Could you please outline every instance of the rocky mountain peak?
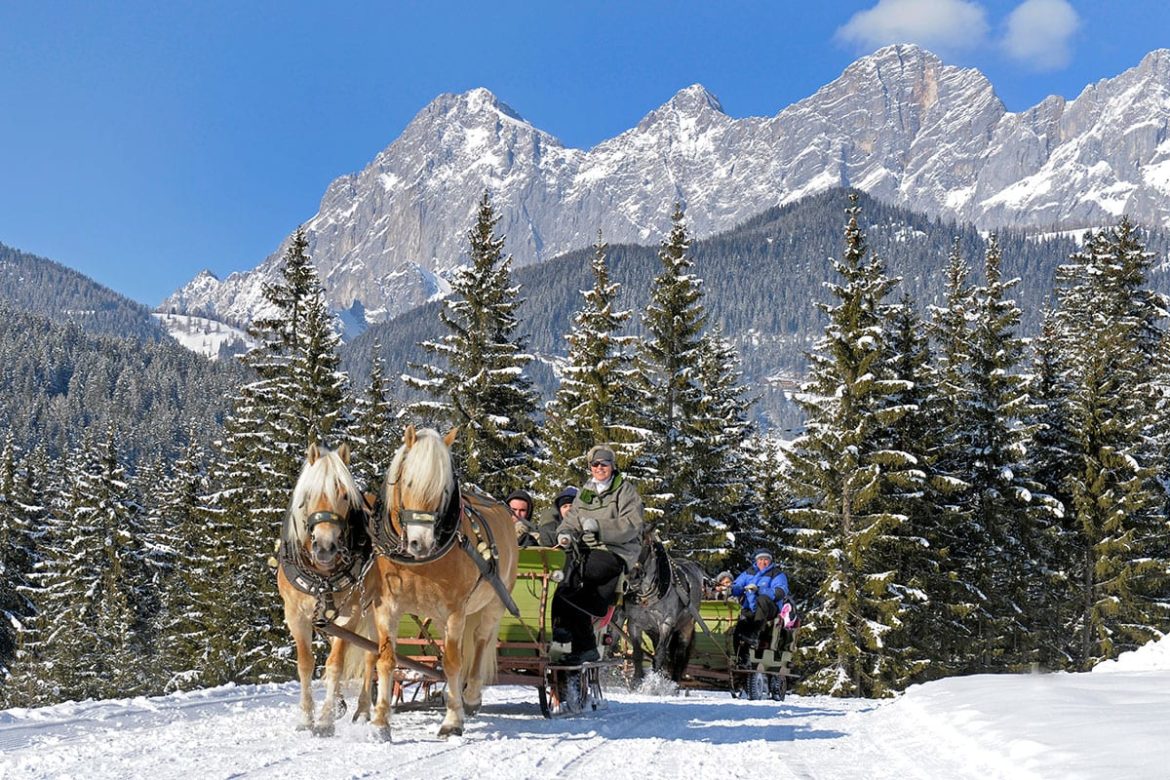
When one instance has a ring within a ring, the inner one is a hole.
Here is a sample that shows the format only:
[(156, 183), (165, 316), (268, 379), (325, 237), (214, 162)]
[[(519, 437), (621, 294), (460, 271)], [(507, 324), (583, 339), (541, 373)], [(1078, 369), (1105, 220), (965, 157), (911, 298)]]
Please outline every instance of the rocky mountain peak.
[[(669, 225), (670, 206), (681, 201), (695, 238), (726, 230), (768, 208), (839, 186), (855, 187), (883, 200), (932, 216), (969, 221), (983, 228), (1104, 225), (1122, 213), (1151, 224), (1170, 225), (1170, 48), (1150, 52), (1135, 69), (1088, 86), (1076, 101), (1053, 97), (1026, 111), (1009, 113), (979, 70), (949, 65), (918, 45), (887, 46), (855, 62), (817, 92), (767, 118), (727, 116), (717, 98), (698, 83), (684, 88), (630, 129), (587, 150), (571, 149), (532, 125), (485, 88), (437, 96), (361, 173), (340, 176), (328, 189), (317, 214), (307, 221), (311, 251), (335, 311), (360, 311), (366, 323), (390, 318), (444, 291), (444, 276), (465, 257), (465, 235), (486, 189), (501, 219), (499, 227), (517, 267), (590, 245), (600, 228), (608, 242), (656, 243)], [(244, 322), (255, 316), (263, 283), (278, 269), (279, 251), (256, 269), (215, 283), (202, 275), (169, 300), (180, 310), (209, 311)]]
[(719, 99), (700, 84), (696, 83), (679, 91), (663, 107), (669, 107), (677, 112), (689, 115), (696, 115), (709, 110), (721, 114), (725, 113)]

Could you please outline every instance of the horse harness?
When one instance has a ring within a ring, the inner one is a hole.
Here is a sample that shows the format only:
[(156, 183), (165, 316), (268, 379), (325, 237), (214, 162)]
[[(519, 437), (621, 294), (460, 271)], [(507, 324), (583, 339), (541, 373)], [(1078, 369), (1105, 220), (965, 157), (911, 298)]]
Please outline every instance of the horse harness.
[[(395, 505), (378, 512), (369, 519), (369, 533), (375, 554), (386, 558), (400, 565), (414, 566), (432, 562), (443, 557), (456, 545), (467, 555), (476, 566), (481, 580), (487, 580), (511, 614), (519, 617), (519, 608), (499, 576), (499, 550), (489, 524), (471, 499), (494, 500), (483, 494), (462, 491), (456, 477), (453, 490), (454, 499), (449, 498), (442, 513), (406, 509), (399, 499)], [(436, 542), (434, 551), (426, 557), (420, 558), (407, 555), (405, 534), (396, 531), (390, 519), (391, 512), (397, 512), (402, 529), (410, 525), (434, 525), (433, 536)], [(467, 518), (470, 535), (461, 530), (460, 518)]]
[[(313, 625), (318, 629), (335, 621), (339, 615), (340, 607), (363, 580), (374, 561), (367, 527), (369, 507), (353, 507), (346, 517), (330, 511), (315, 512), (306, 519), (306, 532), (310, 537), (316, 525), (323, 523), (337, 524), (342, 528), (345, 541), (340, 552), (341, 564), (331, 574), (324, 574), (311, 565), (301, 546), (289, 542), (287, 533), (282, 534), (277, 553), (277, 560), (289, 582), (298, 590), (315, 598)], [(293, 517), (291, 508), (285, 519), (286, 530)]]
[[(625, 597), (637, 604), (644, 605), (654, 603), (664, 598), (678, 577), (674, 560), (667, 553), (661, 543), (655, 541), (645, 545), (631, 573)], [(651, 555), (655, 557), (654, 578), (646, 578), (645, 573)]]

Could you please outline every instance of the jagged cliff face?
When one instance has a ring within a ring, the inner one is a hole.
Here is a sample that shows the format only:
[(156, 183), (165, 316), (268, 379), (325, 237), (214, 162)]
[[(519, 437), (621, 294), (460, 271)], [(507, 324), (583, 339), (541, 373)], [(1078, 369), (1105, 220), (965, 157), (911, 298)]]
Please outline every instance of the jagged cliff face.
[[(364, 171), (333, 181), (307, 226), (311, 252), (334, 308), (346, 315), (352, 331), (394, 315), (446, 291), (445, 277), (466, 259), (466, 237), (482, 192), (489, 191), (516, 265), (537, 262), (591, 244), (600, 229), (608, 242), (656, 243), (666, 232), (674, 202), (683, 204), (692, 233), (701, 237), (727, 229), (764, 209), (836, 186), (851, 186), (910, 209), (991, 228), (1010, 226), (1071, 228), (1112, 223), (1124, 212), (1139, 222), (1170, 226), (1170, 50), (1153, 51), (1136, 68), (1088, 87), (1072, 102), (1053, 96), (1028, 111), (1008, 114), (981, 72), (949, 66), (917, 46), (891, 46), (853, 63), (838, 79), (771, 118), (732, 119), (701, 85), (689, 86), (628, 131), (587, 151), (567, 148), (483, 89), (436, 98)], [(218, 282), (202, 274), (162, 305), (247, 322), (262, 309), (261, 284), (275, 279), (284, 246), (255, 269)]]

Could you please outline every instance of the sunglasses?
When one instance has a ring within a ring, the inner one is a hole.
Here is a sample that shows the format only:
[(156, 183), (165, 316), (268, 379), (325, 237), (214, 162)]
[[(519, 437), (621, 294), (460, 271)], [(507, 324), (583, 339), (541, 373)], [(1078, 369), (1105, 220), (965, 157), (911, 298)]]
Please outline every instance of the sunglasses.
[(599, 460), (595, 460), (588, 465), (595, 468), (602, 466), (607, 466), (612, 467), (612, 462), (608, 461)]

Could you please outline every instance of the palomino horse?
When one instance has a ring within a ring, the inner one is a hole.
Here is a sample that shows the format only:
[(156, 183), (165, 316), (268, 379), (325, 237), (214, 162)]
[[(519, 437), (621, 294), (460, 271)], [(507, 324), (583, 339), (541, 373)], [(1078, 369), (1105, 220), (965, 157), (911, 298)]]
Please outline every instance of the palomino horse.
[[(313, 697), (310, 685), (315, 662), (312, 646), (313, 629), (334, 623), (349, 631), (357, 630), (362, 618), (362, 595), (375, 593), (379, 582), (373, 567), (362, 568), (369, 554), (363, 499), (348, 468), (349, 452), (344, 443), (336, 452), (311, 444), (287, 513), (278, 554), (278, 588), (284, 604), (285, 619), (296, 645), (298, 670), (301, 687), (301, 729), (309, 729), (320, 737), (334, 734), (335, 707), (342, 702), (338, 686), (345, 666), (345, 675), (350, 677), (360, 656), (352, 647), (350, 663), (346, 664), (347, 641), (334, 637), (325, 667), (326, 695), (316, 722), (313, 716)], [(369, 711), (368, 690), (363, 686), (358, 712)]]
[(652, 669), (658, 673), (666, 672), (675, 683), (681, 681), (693, 649), (695, 626), (702, 594), (703, 571), (695, 562), (672, 559), (653, 532), (648, 530), (643, 536), (640, 556), (628, 579), (623, 609), (631, 645), (634, 677), (635, 683), (640, 682), (644, 676), (642, 637), (648, 634), (654, 646)]
[(443, 670), (447, 680), (446, 713), (438, 735), (462, 734), (464, 714), (474, 714), (482, 702), (482, 686), (493, 681), (496, 671), (496, 646), (502, 614), (517, 575), (518, 549), (512, 516), (505, 505), (480, 493), (460, 493), (449, 448), (455, 439), (456, 429), (442, 437), (434, 430), (408, 427), (385, 477), (384, 509), (374, 530), (375, 560), (382, 584), (374, 615), (381, 650), (377, 661), (378, 689), (373, 724), (389, 739), (389, 697), (397, 650), (397, 629), (401, 615), (414, 614), (432, 618), (443, 630)]

